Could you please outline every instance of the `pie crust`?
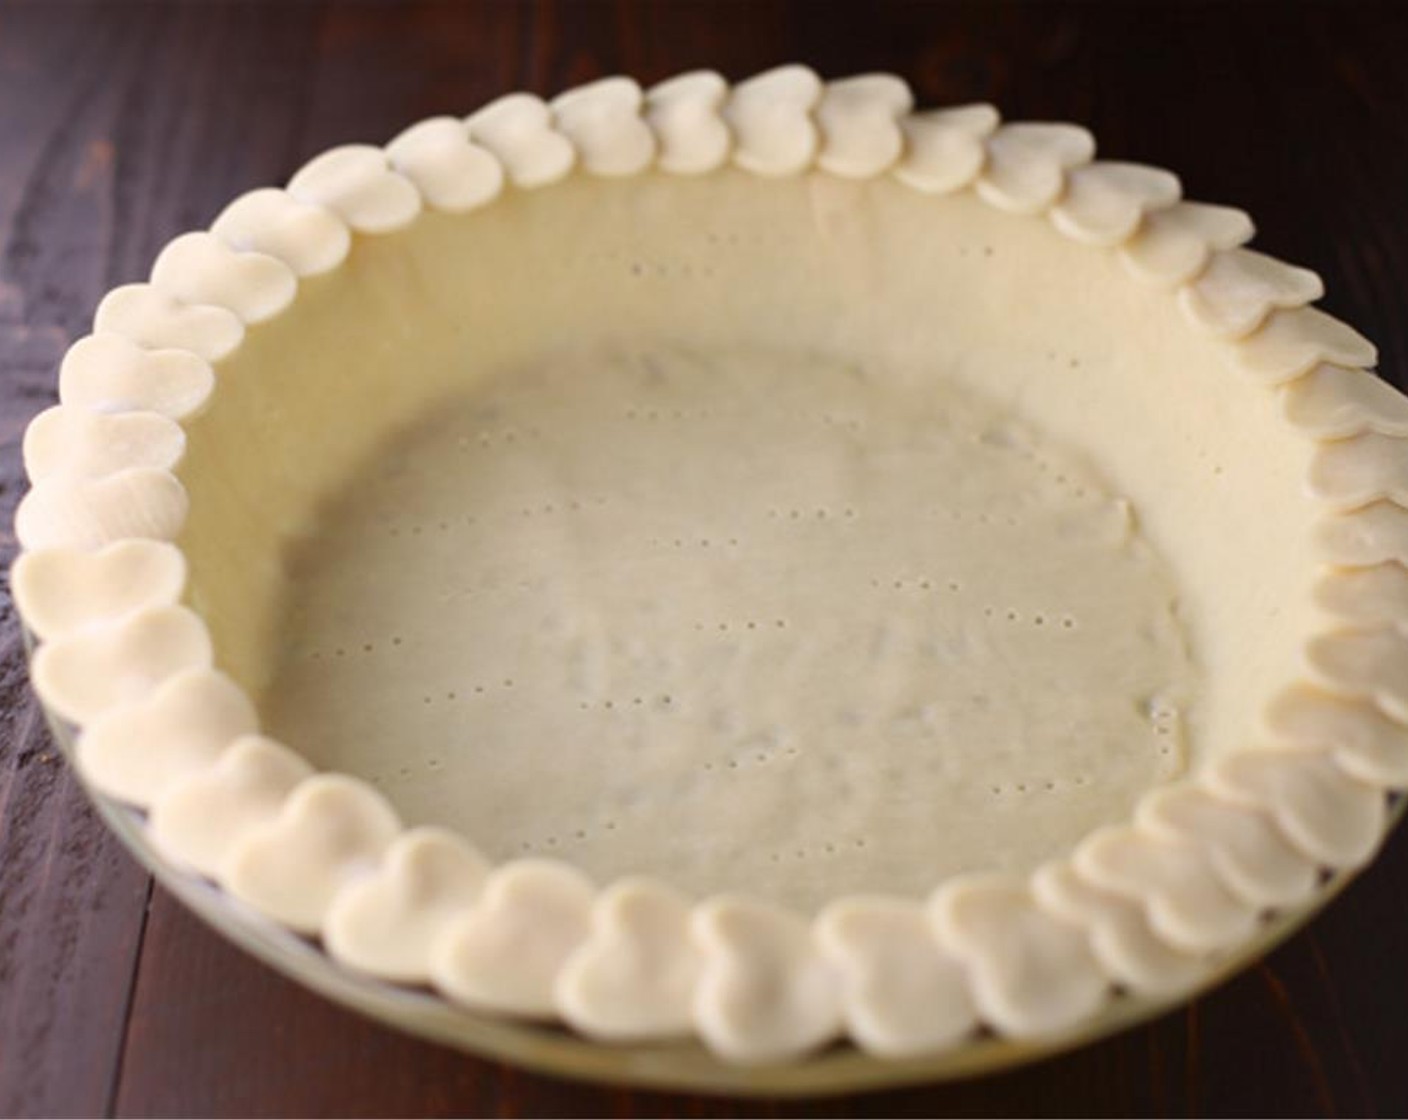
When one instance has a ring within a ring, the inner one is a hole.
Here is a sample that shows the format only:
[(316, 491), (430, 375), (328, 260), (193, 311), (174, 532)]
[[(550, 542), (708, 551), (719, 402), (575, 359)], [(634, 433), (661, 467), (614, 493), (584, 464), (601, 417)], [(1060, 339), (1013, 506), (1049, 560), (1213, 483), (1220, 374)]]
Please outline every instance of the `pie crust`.
[[(1192, 992), (1276, 913), (1314, 906), (1329, 872), (1360, 867), (1373, 856), (1408, 767), (1408, 400), (1373, 375), (1374, 346), (1310, 304), (1323, 292), (1316, 275), (1245, 248), (1253, 225), (1239, 210), (1182, 201), (1178, 179), (1161, 169), (1095, 160), (1093, 138), (1075, 124), (1002, 123), (989, 105), (916, 112), (902, 80), (874, 74), (827, 83), (792, 65), (731, 86), (713, 72), (687, 73), (647, 90), (617, 76), (545, 101), (512, 93), (465, 119), (425, 120), (382, 148), (350, 145), (317, 156), (282, 189), (256, 189), (161, 251), (149, 281), (111, 291), (61, 366), (60, 405), (34, 419), (23, 447), (32, 488), (18, 509), (13, 594), (36, 644), (31, 677), (49, 711), (76, 728), (78, 769), (93, 790), (143, 811), (155, 847), (255, 911), (313, 939), (350, 971), (433, 990), (472, 1011), (560, 1021), (593, 1040), (636, 1042), (695, 1035), (726, 1060), (753, 1063), (793, 1060), (844, 1035), (873, 1055), (901, 1058), (961, 1046), (981, 1029), (1022, 1040), (1069, 1030), (1121, 996)], [(827, 354), (866, 344), (898, 371), (941, 366), (950, 384), (997, 386), (1061, 446), (1093, 446), (1102, 477), (1131, 498), (1141, 531), (1175, 570), (1202, 685), (1181, 767), (1150, 780), (1130, 812), (1019, 872), (950, 875), (928, 895), (847, 893), (815, 914), (726, 890), (698, 900), (657, 879), (628, 876), (599, 886), (571, 863), (534, 856), (492, 864), (453, 829), (404, 826), (386, 796), (363, 779), (322, 772), (260, 727), (285, 539), (401, 423), (427, 408), (441, 339), (421, 340), (400, 302), (407, 290), (433, 310), (477, 298), (493, 311), (463, 327), (498, 366), (512, 366), (606, 317), (665, 333), (694, 317), (762, 344), (791, 330)], [(756, 269), (746, 284), (702, 250), (671, 296), (643, 296), (630, 278), (716, 211), (777, 240), (736, 257)], [(802, 268), (825, 272), (830, 289), (796, 294), (797, 324), (751, 326), (753, 302), (780, 319)], [(1050, 337), (1081, 346), (1067, 369), (1041, 368)], [(371, 394), (359, 370), (400, 364), (403, 377)], [(573, 266), (548, 276), (523, 266), (557, 253)], [(607, 262), (609, 238), (634, 235), (622, 258)]]

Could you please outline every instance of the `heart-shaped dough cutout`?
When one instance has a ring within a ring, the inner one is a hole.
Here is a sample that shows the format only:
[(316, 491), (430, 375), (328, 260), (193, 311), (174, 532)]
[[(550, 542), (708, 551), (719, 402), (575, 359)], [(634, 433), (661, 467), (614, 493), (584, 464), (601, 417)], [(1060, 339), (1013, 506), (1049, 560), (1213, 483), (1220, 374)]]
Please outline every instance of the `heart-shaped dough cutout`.
[(291, 268), (278, 258), (256, 251), (237, 251), (212, 233), (194, 232), (179, 236), (167, 244), (155, 261), (151, 275), (152, 286), (185, 303), (214, 305), (229, 309), (247, 324), (263, 322), (279, 314), (292, 303), (297, 293), (297, 280)]
[(172, 348), (186, 350), (209, 362), (217, 362), (233, 353), (244, 338), (245, 325), (234, 312), (219, 306), (187, 304), (148, 284), (137, 283), (120, 286), (109, 291), (100, 302), (94, 317), (95, 333), (113, 332), (149, 349)]
[(1167, 287), (1183, 284), (1197, 277), (1206, 267), (1214, 251), (1236, 248), (1250, 241), (1256, 231), (1250, 216), (1238, 209), (1201, 203), (1182, 201), (1166, 208), (1146, 213), (1140, 226), (1118, 251), (1123, 263), (1135, 277), (1145, 282)]
[(590, 1036), (616, 1042), (688, 1035), (691, 1029), (694, 992), (702, 967), (702, 955), (690, 937), (691, 900), (673, 889), (650, 880), (634, 878), (615, 883), (595, 900), (589, 938), (573, 953), (557, 976), (554, 1000), (568, 1024)]
[(900, 122), (907, 150), (894, 168), (894, 175), (907, 185), (924, 193), (935, 194), (953, 193), (970, 185), (979, 175), (986, 161), (985, 141), (1001, 123), (998, 111), (991, 105), (976, 104), (945, 109), (923, 111), (905, 116)]
[(908, 85), (897, 77), (887, 74), (866, 74), (827, 83), (816, 111), (816, 118), (821, 130), (821, 146), (817, 159), (818, 166), (829, 173), (848, 178), (870, 178), (887, 171), (902, 155), (905, 139), (898, 121), (913, 109), (914, 99)]
[(1331, 365), (1319, 365), (1310, 373), (1287, 386), (1282, 397), (1284, 415), (1292, 423), (1313, 435), (1326, 439), (1339, 439), (1370, 432), (1396, 436), (1408, 436), (1408, 398), (1377, 376), (1364, 370), (1343, 368)]
[(727, 1060), (743, 1063), (781, 1062), (815, 1048), (836, 1037), (842, 1026), (840, 979), (815, 942), (805, 921), (791, 912), (750, 900), (721, 896), (695, 909), (692, 922), (693, 933), (704, 951), (704, 967), (696, 991), (694, 1010), (696, 1028), (706, 1044)]
[(1322, 363), (1350, 367), (1372, 367), (1377, 361), (1377, 349), (1370, 341), (1352, 327), (1313, 306), (1273, 312), (1259, 330), (1240, 342), (1235, 348), (1234, 364), (1243, 371), (1271, 384), (1281, 384), (1298, 378)]
[(1393, 503), (1380, 501), (1359, 509), (1326, 518), (1316, 527), (1316, 539), (1328, 562), (1348, 566), (1371, 566), (1391, 562), (1408, 566), (1408, 509)]
[(1094, 957), (1085, 930), (1042, 911), (1025, 884), (996, 877), (974, 877), (949, 881), (935, 893), (928, 905), (928, 919), (941, 945), (968, 968), (974, 1002), (983, 1021), (997, 1030), (1017, 1038), (1029, 1038), (1062, 1030), (1090, 1014), (1108, 996), (1109, 982)]
[(189, 351), (176, 349), (148, 350), (118, 334), (99, 334), (82, 337), (68, 349), (59, 372), (59, 399), (65, 406), (97, 413), (156, 412), (177, 421), (191, 417), (204, 406), (214, 387), (214, 373), (209, 363)]
[(137, 467), (172, 471), (184, 456), (186, 441), (182, 428), (168, 417), (153, 412), (97, 413), (61, 405), (42, 411), (29, 424), (24, 434), (23, 455), (27, 474), (34, 483), (60, 477), (75, 479), (99, 478)]
[(94, 549), (115, 541), (133, 538), (175, 540), (184, 525), (189, 506), (188, 494), (170, 471), (138, 467), (99, 479), (79, 480), (60, 478), (38, 483), (22, 499), (16, 511), (16, 535), (25, 550), (67, 548)]
[(282, 261), (299, 277), (309, 277), (326, 273), (340, 266), (351, 249), (351, 234), (347, 224), (327, 207), (293, 198), (287, 191), (276, 188), (261, 188), (239, 196), (224, 209), (212, 225), (211, 232), (233, 249), (258, 251)]
[(572, 169), (576, 160), (576, 150), (568, 139), (554, 129), (552, 112), (542, 98), (526, 93), (512, 93), (494, 101), (465, 120), (471, 138), (499, 159), (515, 186), (526, 189), (538, 188), (562, 180)]
[(478, 898), (490, 869), (487, 861), (456, 834), (442, 829), (425, 827), (405, 832), (390, 846), (377, 872), (347, 886), (333, 901), (323, 924), (323, 941), (330, 953), (345, 965), (385, 979), (408, 984), (424, 984), (430, 981), (432, 948), (454, 920), (466, 913)]
[(1064, 190), (1067, 171), (1093, 160), (1095, 149), (1094, 139), (1088, 131), (1071, 123), (1018, 122), (1001, 126), (986, 140), (987, 156), (984, 171), (975, 184), (979, 196), (990, 205), (1012, 213), (1037, 214), (1051, 206)]
[(734, 163), (759, 176), (778, 177), (798, 174), (812, 165), (818, 149), (819, 132), (810, 114), (820, 101), (823, 89), (821, 79), (805, 66), (789, 65), (764, 72), (734, 86), (724, 106), (723, 115), (735, 138)]
[(48, 705), (63, 718), (81, 726), (90, 724), (107, 711), (146, 699), (162, 684), (187, 668), (209, 668), (213, 657), (209, 634), (202, 620), (185, 607), (157, 607), (136, 612), (113, 624), (73, 633), (41, 645), (32, 659), (31, 676), (36, 689)]
[(1408, 507), (1408, 441), (1401, 437), (1369, 432), (1357, 436), (1320, 443), (1311, 462), (1308, 479), (1309, 491), (1319, 499), (1340, 509), (1350, 509), (1383, 499)]
[(554, 988), (558, 975), (570, 956), (588, 938), (594, 890), (590, 881), (574, 868), (553, 861), (529, 859), (505, 863), (490, 875), (475, 909), (453, 922), (438, 942), (432, 954), (431, 969), (434, 984), (451, 999), (471, 1007), (527, 1017), (548, 1018), (555, 1014)]
[(1223, 884), (1246, 903), (1257, 908), (1283, 908), (1304, 902), (1315, 891), (1319, 875), (1316, 865), (1285, 840), (1269, 818), (1259, 812), (1230, 803), (1197, 786), (1185, 785), (1158, 789), (1141, 801), (1136, 814), (1137, 822), (1151, 833), (1201, 846)]
[(1050, 212), (1051, 221), (1060, 232), (1074, 240), (1100, 246), (1113, 246), (1122, 243), (1134, 233), (1148, 213), (1168, 208), (1180, 200), (1182, 189), (1178, 178), (1169, 171), (1133, 163), (1102, 161), (1072, 168), (1067, 175), (1065, 192)]
[(1334, 868), (1356, 868), (1368, 863), (1383, 838), (1387, 812), (1386, 796), (1381, 788), (1358, 781), (1338, 767), (1330, 753), (1292, 752), (1249, 750), (1222, 759), (1209, 770), (1208, 781), (1219, 793), (1270, 812), (1286, 837), (1310, 858)]
[(1259, 914), (1224, 886), (1202, 848), (1184, 841), (1169, 839), (1138, 827), (1121, 826), (1099, 829), (1079, 845), (1073, 858), (1075, 868), (1082, 878), (1100, 888), (1141, 904), (1153, 931), (1173, 948), (1192, 954), (1205, 954), (1231, 948), (1253, 935)]
[(269, 917), (303, 934), (318, 933), (335, 898), (347, 885), (374, 872), (388, 847), (402, 830), (398, 818), (383, 796), (365, 782), (339, 774), (319, 774), (305, 780), (286, 798), (276, 818), (254, 827), (232, 846), (220, 873), (221, 882), (234, 896)]
[(179, 781), (210, 768), (235, 738), (255, 732), (259, 718), (248, 696), (229, 678), (206, 667), (183, 671), (167, 679), (142, 700), (109, 710), (82, 730), (77, 740), (77, 762), (86, 779), (102, 792), (142, 808), (148, 808)]
[(1396, 564), (1382, 564), (1366, 568), (1333, 568), (1324, 575), (1314, 589), (1314, 596), (1318, 605), (1342, 621), (1368, 627), (1384, 624), (1393, 624), (1401, 631), (1408, 630), (1408, 569)]
[(1262, 325), (1273, 310), (1300, 308), (1324, 295), (1324, 284), (1316, 273), (1251, 250), (1236, 248), (1214, 253), (1207, 267), (1195, 281), (1179, 290), (1179, 300), (1184, 313), (1197, 325), (1220, 338), (1233, 339), (1243, 338)]
[(582, 167), (591, 174), (607, 177), (633, 176), (650, 166), (656, 155), (656, 137), (641, 116), (644, 98), (640, 86), (629, 78), (614, 75), (565, 92), (549, 103), (555, 126), (576, 147)]
[(147, 540), (121, 540), (94, 551), (59, 549), (21, 553), (12, 567), (10, 577), (12, 595), (28, 627), (44, 642), (99, 624), (108, 623), (142, 609), (177, 605), (185, 585), (187, 569), (183, 553), (170, 543)]
[(884, 1057), (899, 1058), (940, 1051), (956, 1044), (975, 1031), (978, 1016), (969, 993), (967, 972), (961, 964), (944, 951), (932, 933), (922, 907), (907, 900), (884, 898), (850, 898), (831, 904), (817, 919), (816, 936), (841, 977), (845, 1018), (850, 1036), (866, 1050)]
[(418, 123), (400, 133), (385, 149), (391, 165), (414, 184), (432, 208), (449, 213), (464, 213), (487, 204), (501, 193), (505, 178), (503, 166), (488, 150), (470, 140), (468, 130), (463, 121), (449, 117), (436, 117)]
[(657, 166), (670, 174), (691, 175), (709, 173), (728, 161), (732, 146), (732, 136), (722, 117), (722, 108), (728, 95), (728, 83), (714, 71), (691, 71), (658, 84), (646, 92), (644, 115), (657, 140), (658, 149)]
[[(1297, 750), (1320, 751), (1333, 746), (1335, 760), (1347, 773), (1367, 783), (1393, 787), (1408, 785), (1408, 728), (1387, 718), (1373, 706), (1358, 700), (1345, 699), (1308, 685), (1298, 685), (1280, 694), (1267, 708), (1265, 718), (1278, 746)], [(1403, 572), (1396, 564), (1388, 570)]]
[(291, 791), (313, 773), (311, 766), (302, 758), (275, 741), (252, 734), (230, 744), (213, 766), (173, 783), (152, 808), (148, 820), (148, 835), (165, 856), (215, 878), (235, 845), (256, 828), (275, 819)]
[(292, 198), (326, 207), (341, 217), (352, 229), (365, 234), (382, 234), (405, 228), (418, 216), (422, 199), (413, 184), (390, 166), (385, 151), (374, 146), (354, 144), (337, 147), (321, 153), (300, 169), (289, 182), (288, 193)]
[(1166, 995), (1188, 989), (1206, 972), (1205, 958), (1173, 949), (1151, 930), (1141, 904), (1099, 888), (1081, 878), (1070, 863), (1065, 861), (1039, 867), (1031, 879), (1032, 893), (1039, 906), (1058, 918), (1087, 930), (1094, 955), (1114, 979), (1137, 994)]
[(1306, 647), (1306, 661), (1321, 683), (1335, 691), (1376, 702), (1388, 714), (1401, 722), (1408, 722), (1408, 638), (1392, 626), (1368, 629), (1347, 629), (1316, 637)]

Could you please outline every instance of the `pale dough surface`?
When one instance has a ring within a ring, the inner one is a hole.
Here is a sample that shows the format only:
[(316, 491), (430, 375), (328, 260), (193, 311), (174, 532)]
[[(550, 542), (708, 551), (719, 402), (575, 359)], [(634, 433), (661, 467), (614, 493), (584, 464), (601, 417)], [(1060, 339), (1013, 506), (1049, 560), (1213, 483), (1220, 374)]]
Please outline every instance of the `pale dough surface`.
[(362, 775), (384, 790), (409, 822), (457, 826), (496, 860), (531, 853), (567, 858), (601, 879), (636, 872), (660, 875), (690, 891), (744, 890), (809, 907), (845, 892), (923, 892), (959, 870), (1026, 869), (1067, 849), (1100, 824), (1124, 820), (1141, 794), (1187, 765), (1183, 726), (1199, 692), (1171, 575), (1139, 531), (1137, 515), (1087, 459), (949, 379), (916, 380), (803, 352), (620, 346), (547, 357), (449, 401), (390, 440), (320, 511), (286, 556), (289, 576), (278, 669), (262, 702), (267, 728), (320, 766)]

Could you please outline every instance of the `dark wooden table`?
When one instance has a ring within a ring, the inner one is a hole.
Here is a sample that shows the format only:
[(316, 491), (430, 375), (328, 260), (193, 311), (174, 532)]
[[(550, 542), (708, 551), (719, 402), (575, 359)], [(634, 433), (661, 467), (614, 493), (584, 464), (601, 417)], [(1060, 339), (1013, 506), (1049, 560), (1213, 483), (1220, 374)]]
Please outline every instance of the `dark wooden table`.
[[(0, 504), (7, 566), (10, 513), (23, 486), (17, 449), (26, 419), (54, 399), (55, 365), (107, 287), (139, 278), (168, 237), (208, 223), (226, 199), (250, 186), (284, 180), (305, 158), (336, 142), (384, 139), (422, 115), (466, 111), (509, 88), (552, 91), (615, 70), (650, 80), (706, 64), (737, 78), (781, 61), (806, 60), (827, 76), (881, 67), (902, 73), (927, 104), (990, 98), (1010, 117), (1073, 119), (1093, 127), (1106, 154), (1178, 169), (1191, 198), (1239, 204), (1258, 218), (1259, 244), (1326, 277), (1327, 304), (1380, 342), (1386, 375), (1403, 385), (1408, 363), (1408, 21), (1403, 7), (1324, 4), (1079, 5), (559, 2), (409, 3), (0, 3)], [(954, 1085), (812, 1102), (739, 1102), (579, 1086), (537, 1077), (401, 1036), (307, 994), (221, 941), (154, 885), (98, 822), (53, 747), (28, 691), (20, 637), (6, 599), (0, 643), (0, 1114), (454, 1115), (1408, 1114), (1408, 835), (1398, 835), (1369, 872), (1304, 933), (1215, 993), (1149, 1026), (1025, 1070)]]

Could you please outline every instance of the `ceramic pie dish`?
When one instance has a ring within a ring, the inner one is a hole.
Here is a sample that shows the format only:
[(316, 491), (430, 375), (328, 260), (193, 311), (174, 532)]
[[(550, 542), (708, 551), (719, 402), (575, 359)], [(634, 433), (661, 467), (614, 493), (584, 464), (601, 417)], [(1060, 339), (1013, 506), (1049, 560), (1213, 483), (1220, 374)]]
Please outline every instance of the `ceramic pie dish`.
[(1408, 401), (1372, 373), (1374, 346), (1317, 308), (1319, 277), (1246, 247), (1254, 228), (1240, 210), (1185, 201), (1169, 172), (1095, 158), (1092, 137), (1074, 124), (1003, 123), (988, 105), (916, 112), (902, 80), (877, 74), (828, 83), (788, 66), (730, 87), (714, 73), (690, 73), (649, 89), (612, 77), (552, 99), (510, 94), (465, 119), (432, 118), (380, 148), (350, 145), (316, 157), (282, 189), (255, 190), (161, 251), (148, 282), (114, 289), (61, 366), (60, 401), (29, 428), (13, 593), (36, 643), (31, 676), (87, 783), (137, 848), (207, 914), (315, 962), (316, 983), (428, 1009), (437, 1034), (484, 1046), (521, 1029), (589, 1054), (685, 1054), (695, 1068), (949, 1062), (996, 1049), (1013, 1060), (1194, 992), (1316, 907), (1381, 843), (1408, 764)]

